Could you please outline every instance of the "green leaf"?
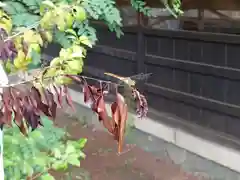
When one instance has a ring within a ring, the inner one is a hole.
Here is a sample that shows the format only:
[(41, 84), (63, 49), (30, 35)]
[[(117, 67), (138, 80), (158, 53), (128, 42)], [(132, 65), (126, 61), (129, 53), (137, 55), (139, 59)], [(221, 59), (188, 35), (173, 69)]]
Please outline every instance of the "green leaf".
[(9, 15), (25, 13), (27, 12), (27, 10), (24, 6), (24, 5), (18, 2), (10, 1), (5, 2), (6, 6), (3, 7), (4, 9)]
[(72, 29), (68, 29), (64, 31), (68, 34), (74, 35), (73, 36), (77, 37), (77, 33)]
[[(22, 26), (28, 26), (33, 24), (40, 20), (40, 17), (36, 15), (33, 15), (27, 12), (25, 13), (17, 13), (11, 16), (12, 18), (13, 23), (14, 25), (19, 27)], [(27, 22), (26, 20), (27, 18)]]
[(43, 14), (44, 14), (46, 9), (50, 10), (56, 8), (56, 7), (52, 1), (44, 0), (46, 1), (43, 1), (40, 7), (40, 13)]
[(82, 60), (76, 59), (77, 60), (73, 60), (67, 61), (67, 65), (66, 65), (68, 69), (68, 73), (70, 73), (72, 72), (69, 72), (69, 70), (72, 71), (79, 71), (81, 68), (82, 70), (83, 64)]
[(80, 160), (79, 160), (77, 155), (70, 155), (67, 160), (68, 163), (75, 166), (80, 167)]
[(81, 151), (79, 151), (79, 157), (84, 158), (86, 157), (85, 153), (84, 153)]
[[(32, 175), (34, 172), (33, 167), (27, 162), (25, 162), (21, 165), (23, 165), (23, 171), (25, 174)], [(25, 151), (24, 153), (26, 153)]]
[(69, 154), (77, 152), (76, 151), (75, 147), (71, 144), (67, 143), (66, 154)]
[(61, 59), (57, 57), (57, 58), (52, 59), (51, 63), (50, 61), (50, 66), (56, 66), (60, 64), (61, 63)]
[(6, 3), (0, 2), (0, 7), (3, 8), (1, 7), (6, 7)]
[(10, 167), (15, 165), (15, 162), (11, 160), (7, 159), (5, 159), (4, 162), (4, 168)]
[(57, 30), (56, 32), (55, 30), (54, 37), (54, 42), (58, 43), (62, 46), (64, 47), (62, 48), (68, 48), (72, 45), (71, 44), (67, 37), (66, 36), (65, 32), (62, 32)]
[(41, 180), (55, 180), (55, 179), (52, 175), (48, 174), (45, 174), (41, 176)]
[(85, 138), (81, 138), (81, 139), (77, 141), (78, 145), (78, 148), (82, 149), (86, 144), (87, 143), (87, 139)]
[(61, 151), (59, 149), (55, 148), (54, 147), (53, 152), (55, 157), (57, 158), (61, 158)]
[(38, 130), (34, 130), (36, 131), (32, 131), (29, 135), (30, 136), (34, 139), (36, 140), (41, 139), (45, 138), (44, 137), (42, 133)]
[(49, 127), (53, 128), (53, 123), (49, 118), (45, 116), (41, 116), (41, 120), (44, 126), (44, 128)]
[(46, 157), (36, 157), (34, 160), (34, 164), (40, 166), (41, 167), (45, 167), (47, 164)]
[(88, 37), (87, 37), (83, 35), (79, 37), (79, 41), (80, 43), (85, 45), (91, 48), (92, 48), (92, 44), (91, 41), (89, 41)]
[(67, 162), (59, 161), (55, 161), (52, 165), (51, 167), (55, 170), (64, 170), (68, 168), (68, 166)]
[(32, 60), (31, 64), (35, 65), (35, 66), (40, 64), (41, 62), (41, 57), (40, 53), (39, 53), (34, 50), (31, 51)]
[(9, 142), (13, 144), (18, 144), (19, 143), (17, 137), (16, 139), (9, 135), (5, 134), (4, 137), (4, 142)]
[(86, 12), (84, 8), (80, 6), (75, 6), (73, 9), (73, 14), (77, 20), (81, 22), (85, 20), (87, 16), (86, 17)]

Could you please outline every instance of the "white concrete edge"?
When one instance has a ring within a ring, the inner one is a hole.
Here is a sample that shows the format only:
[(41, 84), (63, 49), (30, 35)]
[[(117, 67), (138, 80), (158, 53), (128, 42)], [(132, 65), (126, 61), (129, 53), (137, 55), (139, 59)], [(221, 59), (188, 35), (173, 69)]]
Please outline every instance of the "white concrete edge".
[[(211, 160), (232, 170), (240, 173), (240, 164), (239, 166), (240, 158), (240, 152), (234, 149), (228, 148), (223, 145), (215, 143), (205, 139), (203, 139), (180, 129), (174, 128), (164, 124), (161, 124), (159, 121), (157, 122), (149, 118), (145, 118), (141, 120), (136, 118), (134, 122), (136, 128), (151, 135), (153, 135), (157, 137), (175, 145), (209, 160)], [(75, 91), (70, 88), (69, 92), (74, 102), (83, 106), (90, 107), (84, 103), (83, 93)], [(110, 105), (108, 103), (107, 109), (108, 113), (111, 113)], [(130, 113), (132, 116), (136, 116), (134, 114)]]

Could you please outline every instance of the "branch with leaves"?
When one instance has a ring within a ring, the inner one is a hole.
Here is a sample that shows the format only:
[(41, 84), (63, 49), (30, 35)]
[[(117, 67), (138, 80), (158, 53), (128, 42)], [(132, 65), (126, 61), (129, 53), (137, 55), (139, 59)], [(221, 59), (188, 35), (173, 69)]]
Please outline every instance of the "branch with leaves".
[[(64, 59), (68, 58), (68, 63), (66, 60), (64, 64), (69, 64), (78, 63), (72, 71), (76, 73), (81, 73), (82, 70), (83, 60), (86, 54), (86, 49), (81, 45), (86, 44), (91, 47), (92, 45), (86, 36), (82, 36), (78, 37), (75, 33), (72, 28), (74, 22), (78, 22), (80, 23), (86, 19), (86, 15), (85, 11), (82, 7), (63, 4), (54, 5), (51, 1), (44, 1), (40, 9), (40, 13), (42, 14), (42, 19), (36, 25), (33, 29), (23, 27), (12, 30), (12, 20), (4, 11), (0, 11), (0, 16), (2, 20), (2, 23), (0, 23), (1, 31), (0, 30), (2, 44), (0, 56), (5, 66), (7, 72), (15, 72), (20, 70), (24, 71), (28, 69), (30, 65), (36, 65), (41, 63), (41, 48), (47, 46), (47, 44), (52, 42), (54, 34), (58, 32), (63, 32), (68, 34), (69, 40), (68, 42), (69, 44), (68, 48), (62, 50), (59, 59), (63, 60)], [(17, 30), (24, 33), (10, 39), (8, 37), (12, 35)], [(66, 57), (67, 53), (75, 54), (73, 57)], [(70, 72), (71, 70), (69, 67), (68, 69)]]
[[(79, 36), (73, 28), (77, 25), (81, 26), (87, 23), (89, 13), (91, 8), (88, 9), (86, 4), (81, 7), (82, 3), (90, 3), (90, 1), (78, 2), (58, 2), (54, 3), (48, 0), (42, 2), (38, 12), (40, 17), (37, 21), (26, 27), (17, 27), (14, 23), (13, 14), (9, 15), (9, 4), (5, 5), (0, 11), (0, 56), (1, 62), (8, 73), (25, 72), (33, 65), (41, 64), (41, 50), (45, 47), (59, 37), (59, 33), (65, 34), (68, 40), (61, 43), (63, 47), (59, 53), (59, 56), (53, 59), (48, 67), (43, 68), (39, 76), (29, 81), (21, 82), (24, 86), (20, 88), (16, 85), (8, 85), (3, 87), (3, 93), (1, 93), (2, 100), (2, 104), (0, 108), (0, 122), (1, 126), (13, 128), (16, 126), (22, 134), (29, 138), (32, 132), (35, 132), (44, 125), (41, 120), (43, 116), (47, 116), (55, 121), (56, 116), (57, 106), (61, 107), (64, 100), (74, 111), (74, 107), (68, 89), (67, 85), (74, 82), (80, 84), (84, 90), (85, 102), (91, 102), (91, 109), (96, 113), (103, 125), (114, 137), (118, 142), (118, 153), (122, 152), (123, 141), (127, 118), (128, 109), (124, 98), (117, 90), (117, 85), (115, 88), (115, 101), (111, 104), (112, 113), (110, 118), (108, 115), (105, 107), (104, 96), (108, 95), (109, 85), (115, 83), (107, 82), (104, 85), (102, 80), (99, 80), (99, 87), (87, 84), (87, 77), (79, 76), (82, 71), (87, 48), (91, 48), (94, 43), (84, 34)], [(145, 117), (148, 109), (146, 98), (134, 87), (129, 87), (132, 92), (132, 96), (137, 103), (137, 112), (140, 117)], [(112, 28), (117, 29), (121, 23), (121, 17), (115, 21), (108, 19)], [(32, 176), (34, 171), (27, 165), (28, 172), (24, 171), (25, 175)], [(108, 16), (104, 16), (100, 13), (94, 18), (105, 18)], [(118, 11), (111, 14), (113, 19), (118, 15)], [(76, 165), (79, 161), (73, 161), (71, 158), (70, 163)], [(109, 6), (114, 7), (114, 3), (109, 0)], [(106, 15), (110, 10), (105, 7), (100, 7), (106, 10)], [(61, 38), (57, 39), (60, 43)], [(80, 156), (73, 156), (77, 158)]]
[[(65, 99), (67, 104), (74, 110), (75, 110), (70, 94), (66, 85), (57, 86), (54, 79), (59, 77), (52, 77), (34, 79), (31, 81), (25, 82), (24, 90), (21, 89), (14, 86), (5, 87), (3, 92), (1, 95), (3, 104), (0, 113), (0, 124), (5, 124), (11, 127), (12, 125), (12, 118), (22, 133), (27, 136), (29, 129), (34, 130), (42, 125), (40, 117), (44, 115), (49, 117), (54, 120), (56, 116), (57, 107), (63, 107), (63, 98)], [(91, 109), (99, 116), (99, 121), (103, 123), (104, 127), (115, 137), (113, 138), (119, 142), (119, 154), (122, 150), (123, 139), (126, 125), (128, 110), (124, 97), (119, 93), (117, 84), (106, 81), (99, 80), (99, 87), (89, 85), (87, 82), (88, 77), (67, 74), (62, 76), (67, 79), (70, 79), (79, 84), (83, 87), (84, 97), (84, 103), (90, 103)], [(145, 117), (147, 113), (148, 107), (146, 99), (136, 88), (132, 87), (132, 94), (134, 99), (137, 103), (137, 111), (136, 111), (140, 118)], [(112, 112), (110, 120), (106, 110), (104, 98), (109, 92), (111, 85), (115, 86), (115, 95), (116, 99), (111, 106)], [(49, 82), (47, 87), (45, 80)], [(29, 88), (26, 88), (27, 84), (29, 84)], [(56, 101), (54, 97), (56, 94)]]

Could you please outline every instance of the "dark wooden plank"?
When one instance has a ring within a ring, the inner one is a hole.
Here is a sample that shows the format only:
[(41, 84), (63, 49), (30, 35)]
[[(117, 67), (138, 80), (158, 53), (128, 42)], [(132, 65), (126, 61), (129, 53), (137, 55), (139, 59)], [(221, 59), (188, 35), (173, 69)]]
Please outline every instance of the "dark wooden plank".
[(157, 85), (147, 83), (145, 88), (146, 92), (152, 93), (158, 95), (164, 96), (176, 100), (174, 101), (179, 101), (184, 102), (191, 105), (195, 105), (194, 106), (208, 109), (227, 114), (227, 115), (236, 117), (240, 118), (240, 106), (227, 103), (200, 96), (197, 96), (189, 93), (185, 93), (180, 91), (172, 90), (174, 89), (167, 88), (160, 86), (155, 86)]
[(126, 50), (113, 48), (108, 46), (101, 45), (97, 45), (92, 49), (88, 51), (90, 51), (103, 54), (115, 57), (121, 58), (123, 60), (136, 61), (136, 54), (135, 52)]
[(224, 78), (228, 78), (234, 80), (240, 80), (240, 69), (228, 67), (218, 66), (210, 64), (198, 62), (194, 62), (185, 60), (181, 60), (172, 58), (162, 57), (154, 55), (148, 55), (146, 56), (146, 60), (145, 62), (150, 65), (156, 66), (165, 66), (190, 72), (196, 73), (200, 73), (205, 75), (216, 76)]
[(180, 30), (175, 30), (163, 29), (159, 30), (155, 29), (151, 29), (145, 28), (144, 30), (144, 34), (147, 35), (162, 37), (175, 38), (173, 39), (177, 38), (189, 40), (196, 40), (210, 42), (226, 43), (233, 44), (240, 44), (240, 35), (236, 35), (220, 33), (201, 32), (192, 31)]

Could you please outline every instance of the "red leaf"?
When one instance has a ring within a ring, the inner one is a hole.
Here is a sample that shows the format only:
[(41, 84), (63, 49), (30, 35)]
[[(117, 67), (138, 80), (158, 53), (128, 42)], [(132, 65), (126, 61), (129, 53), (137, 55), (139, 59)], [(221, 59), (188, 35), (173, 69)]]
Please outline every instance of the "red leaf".
[(16, 99), (15, 98), (13, 106), (14, 118), (15, 124), (17, 124), (20, 128), (23, 119), (22, 108), (20, 104), (20, 98)]
[(30, 92), (31, 94), (34, 98), (38, 105), (39, 104), (43, 101), (42, 100), (41, 95), (39, 91), (36, 87), (32, 86)]
[(74, 112), (75, 110), (75, 109), (70, 95), (68, 91), (68, 90), (67, 86), (63, 86), (63, 90), (65, 95), (67, 104), (71, 107)]
[(3, 123), (6, 124), (10, 126), (11, 128), (12, 126), (12, 111), (9, 109), (8, 108), (4, 103), (3, 106), (1, 110), (3, 114), (3, 116), (1, 118), (1, 122), (5, 122)]
[(53, 87), (57, 95), (58, 104), (59, 104), (61, 108), (63, 107), (62, 102), (62, 97), (63, 95), (62, 90), (62, 86), (59, 87), (59, 91), (58, 89), (54, 84)]
[(136, 113), (137, 113), (139, 118), (142, 118), (147, 116), (148, 108), (148, 104), (146, 99), (144, 95), (140, 94), (140, 93), (137, 89), (133, 89), (133, 93), (132, 91), (133, 96), (137, 103), (137, 108)]
[(116, 96), (116, 101), (111, 105), (112, 113), (112, 117), (114, 124), (115, 122), (114, 131), (114, 137), (118, 142), (118, 153), (120, 153), (122, 152), (122, 148), (124, 139), (125, 127), (126, 127), (127, 115), (128, 111), (127, 109), (127, 105), (125, 102), (124, 98), (121, 94), (117, 93)]
[(32, 129), (33, 130), (37, 128), (38, 126), (38, 122), (40, 118), (40, 116), (36, 114), (34, 108), (30, 102), (29, 104), (29, 99), (30, 101), (29, 97), (25, 97), (24, 99), (25, 99), (24, 103), (23, 112), (23, 116), (27, 123)]
[(121, 153), (122, 151), (122, 149), (124, 141), (124, 137), (126, 125), (126, 123), (128, 116), (127, 118), (128, 111), (127, 104), (124, 104), (124, 106), (121, 116), (121, 121), (119, 133), (119, 137), (118, 142), (119, 142), (118, 147), (118, 153)]
[(20, 131), (23, 135), (27, 136), (27, 127), (25, 127), (23, 120), (19, 126), (18, 126), (20, 130)]
[(93, 96), (91, 90), (87, 84), (86, 83), (83, 87), (84, 99), (84, 103), (87, 103), (90, 99), (92, 101), (93, 100)]
[(100, 96), (97, 100), (95, 105), (93, 111), (97, 113), (99, 117), (99, 121), (103, 122), (103, 126), (111, 133), (113, 133), (113, 126), (110, 120), (109, 119), (106, 109), (105, 104), (103, 97), (104, 96)]
[(119, 108), (117, 102), (113, 102), (115, 103), (112, 103), (111, 108), (112, 114), (112, 118), (114, 122), (118, 125), (119, 125), (120, 119), (120, 113)]
[(45, 92), (45, 95), (46, 99), (49, 109), (48, 108), (49, 112), (51, 118), (52, 117), (54, 119), (56, 118), (56, 114), (57, 106), (56, 102), (54, 100), (54, 96), (50, 91), (46, 89), (44, 92)]
[(10, 88), (4, 88), (3, 90), (2, 99), (4, 105), (5, 103), (6, 108), (10, 109), (11, 107), (11, 97), (12, 97), (10, 92)]
[(43, 103), (41, 103), (38, 108), (43, 112), (46, 116), (51, 117), (51, 115), (49, 111), (49, 106)]

